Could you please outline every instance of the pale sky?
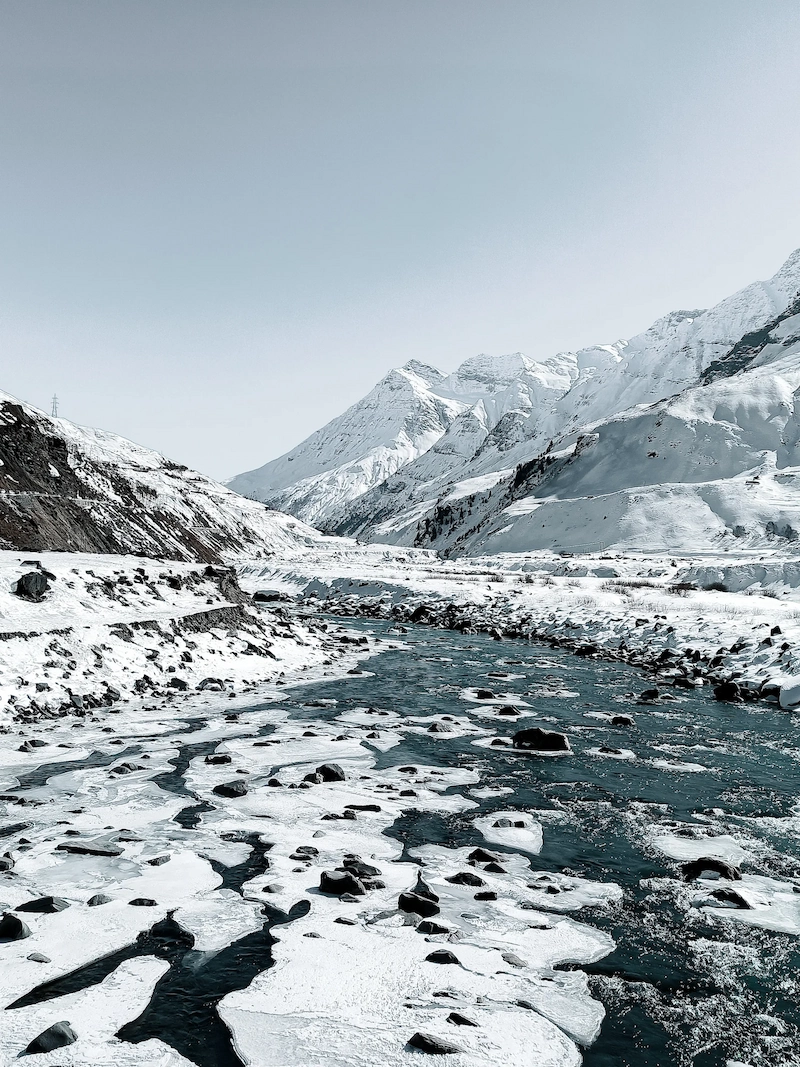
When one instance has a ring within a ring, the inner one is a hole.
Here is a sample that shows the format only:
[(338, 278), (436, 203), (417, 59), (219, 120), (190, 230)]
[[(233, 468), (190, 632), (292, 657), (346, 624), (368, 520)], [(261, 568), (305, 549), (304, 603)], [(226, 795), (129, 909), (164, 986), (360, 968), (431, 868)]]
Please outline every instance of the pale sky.
[(415, 357), (449, 371), (471, 354), (522, 351), (533, 357), (633, 335), (669, 309), (706, 307), (748, 282), (771, 275), (800, 241), (800, 2), (786, 0), (214, 0), (0, 0), (0, 301), (1, 389), (48, 410), (55, 391), (65, 417), (115, 431), (217, 477), (229, 477), (282, 453), (368, 391), (388, 369)]

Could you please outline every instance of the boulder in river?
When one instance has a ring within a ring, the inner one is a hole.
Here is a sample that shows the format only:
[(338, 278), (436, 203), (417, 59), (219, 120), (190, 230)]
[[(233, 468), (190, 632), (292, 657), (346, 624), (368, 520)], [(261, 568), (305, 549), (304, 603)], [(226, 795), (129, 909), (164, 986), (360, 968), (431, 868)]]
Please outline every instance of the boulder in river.
[(398, 900), (398, 908), (402, 911), (419, 915), (426, 918), (439, 914), (440, 909), (437, 903), (429, 898), (411, 891), (405, 891), (400, 894)]
[(687, 882), (700, 878), (711, 876), (715, 876), (729, 880), (741, 880), (741, 872), (732, 864), (724, 860), (712, 857), (702, 857), (681, 864), (682, 875)]
[(445, 949), (439, 949), (428, 954), (425, 958), (427, 962), (443, 965), (458, 965), (460, 962), (454, 953)]
[(47, 1053), (72, 1044), (77, 1041), (77, 1036), (68, 1021), (61, 1021), (54, 1024), (41, 1033), (29, 1043), (25, 1050), (26, 1055)]
[(356, 896), (363, 896), (366, 892), (365, 885), (350, 871), (322, 871), (320, 878), (320, 891), (326, 894), (341, 897), (345, 894)]
[(65, 910), (70, 906), (68, 901), (58, 897), (50, 896), (46, 896), (28, 901), (18, 906), (15, 910), (25, 912), (47, 914), (53, 914)]
[(484, 880), (479, 876), (471, 872), (462, 871), (452, 875), (448, 876), (444, 879), (451, 884), (477, 887), (481, 887), (485, 885)]
[(217, 795), (228, 798), (236, 798), (245, 796), (248, 791), (246, 785), (243, 780), (239, 779), (225, 783), (221, 783), (213, 788), (213, 792)]
[(513, 748), (545, 753), (562, 752), (571, 752), (570, 742), (566, 735), (556, 731), (546, 730), (539, 727), (535, 727), (519, 731), (513, 736)]
[(742, 702), (742, 694), (739, 685), (734, 681), (729, 680), (719, 683), (713, 690), (715, 699), (720, 702), (737, 703)]
[(447, 1021), (454, 1025), (476, 1027), (479, 1025), (474, 1020), (458, 1012), (452, 1012), (447, 1016)]
[(100, 906), (111, 902), (112, 898), (104, 893), (95, 894), (87, 900), (87, 906), (92, 907)]

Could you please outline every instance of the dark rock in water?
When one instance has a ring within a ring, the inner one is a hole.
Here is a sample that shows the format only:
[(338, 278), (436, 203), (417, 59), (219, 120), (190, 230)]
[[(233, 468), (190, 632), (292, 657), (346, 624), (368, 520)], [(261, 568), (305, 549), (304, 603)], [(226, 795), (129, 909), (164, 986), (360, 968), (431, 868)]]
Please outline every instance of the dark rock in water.
[(7, 856), (0, 857), (0, 872), (4, 872), (12, 870), (14, 866), (14, 861), (11, 856), (5, 855)]
[(324, 780), (321, 775), (316, 771), (310, 772), (304, 776), (303, 783), (307, 783), (311, 785), (322, 784)]
[(601, 745), (599, 748), (599, 752), (605, 754), (622, 755), (622, 750), (614, 747), (605, 745)]
[(32, 602), (40, 602), (49, 590), (49, 585), (46, 575), (39, 570), (35, 570), (24, 573), (17, 582), (13, 591), (17, 596)]
[(220, 784), (214, 787), (213, 792), (217, 795), (228, 798), (236, 798), (245, 796), (248, 791), (245, 783), (241, 779), (229, 782)]
[(86, 903), (90, 907), (96, 907), (111, 902), (112, 898), (102, 893), (98, 893), (89, 898)]
[(398, 772), (402, 773), (413, 774), (418, 774), (418, 769), (414, 766), (403, 766), (398, 768)]
[(408, 1042), (409, 1046), (429, 1054), (438, 1055), (458, 1054), (463, 1051), (459, 1046), (438, 1037), (420, 1032), (416, 1032)]
[(517, 968), (525, 968), (528, 964), (513, 952), (507, 952), (502, 954), (502, 957), (505, 962)]
[(419, 923), (416, 927), (417, 932), (431, 936), (448, 934), (451, 932), (449, 928), (434, 922), (427, 918)]
[(474, 899), (478, 901), (493, 901), (497, 900), (497, 893), (494, 891), (488, 890), (484, 890), (474, 894)]
[(514, 826), (514, 824), (512, 820), (506, 817), (501, 817), (494, 822), (493, 827), (496, 828), (510, 828)]
[(354, 926), (358, 925), (357, 921), (351, 918), (340, 916), (334, 919), (335, 923), (348, 926)]
[(459, 872), (444, 879), (451, 884), (478, 887), (485, 885), (484, 880), (474, 873), (468, 872)]
[(656, 688), (652, 688), (642, 691), (639, 695), (639, 701), (652, 702), (658, 700), (661, 692)]
[(146, 769), (140, 765), (129, 762), (124, 762), (111, 768), (111, 773), (118, 774), (126, 774), (133, 773), (140, 770)]
[(146, 861), (148, 865), (153, 866), (159, 866), (164, 864), (168, 862), (171, 858), (169, 854), (164, 854), (151, 858)]
[(742, 701), (742, 692), (738, 684), (734, 681), (723, 681), (713, 689), (715, 700), (722, 702), (737, 703)]
[(508, 705), (497, 708), (497, 714), (502, 716), (517, 717), (522, 713), (516, 708)]
[(751, 910), (752, 906), (735, 890), (727, 888), (721, 888), (713, 891), (711, 895), (715, 900), (726, 906), (731, 906), (740, 910)]
[(416, 884), (412, 892), (418, 895), (423, 896), (434, 902), (438, 902), (439, 898), (437, 895), (423, 879), (420, 875), (418, 875)]
[(345, 781), (345, 773), (339, 765), (332, 763), (317, 766), (316, 773), (319, 774), (324, 782), (330, 782)]
[(353, 893), (347, 892), (343, 893), (339, 899), (343, 902), (352, 903), (359, 903), (359, 897)]
[(571, 752), (570, 744), (567, 736), (556, 731), (545, 730), (537, 726), (529, 729), (518, 731), (513, 737), (513, 748), (542, 752)]
[(509, 743), (505, 740), (501, 738), (496, 738), (491, 741), (491, 747), (510, 747)]
[(41, 747), (45, 747), (47, 743), (43, 740), (36, 738), (31, 738), (22, 743), (19, 747), (18, 751), (29, 752)]
[(497, 862), (499, 857), (492, 853), (481, 847), (478, 847), (469, 854), (468, 859), (476, 862), (483, 863)]
[(185, 679), (176, 676), (172, 678), (167, 682), (167, 686), (179, 691), (186, 691), (188, 688), (188, 684)]
[(427, 918), (439, 914), (440, 910), (439, 905), (429, 898), (410, 891), (407, 891), (400, 894), (398, 900), (398, 908), (402, 911), (410, 913), (414, 913)]
[(348, 871), (322, 871), (320, 878), (320, 891), (326, 894), (341, 897), (345, 894), (350, 894), (356, 896), (363, 896), (366, 892), (364, 885), (355, 875)]
[(452, 1012), (447, 1016), (447, 1021), (453, 1025), (477, 1027), (479, 1025), (474, 1020), (457, 1012)]
[(140, 897), (132, 899), (128, 902), (130, 906), (141, 907), (152, 907), (157, 906), (157, 902), (153, 898)]
[(7, 942), (19, 940), (29, 937), (31, 932), (27, 925), (15, 915), (7, 911), (0, 920), (0, 942)]
[(382, 810), (380, 806), (376, 804), (366, 803), (367, 804), (351, 803), (345, 805), (345, 810), (368, 812), (379, 812)]
[(619, 727), (630, 727), (635, 726), (635, 720), (632, 716), (621, 714), (617, 714), (612, 716), (610, 721), (612, 726)]
[(72, 1044), (77, 1041), (77, 1036), (68, 1021), (61, 1021), (54, 1024), (33, 1039), (25, 1049), (25, 1054), (29, 1055), (46, 1053)]
[(484, 869), (487, 872), (494, 873), (503, 874), (507, 873), (505, 868), (503, 868), (500, 864), (493, 861), (494, 862), (487, 863)]
[(399, 797), (417, 797), (417, 792), (412, 789), (405, 789), (399, 791)]
[(381, 875), (380, 869), (364, 862), (359, 857), (347, 856), (344, 861), (341, 869), (352, 873), (359, 878), (375, 878)]
[(482, 688), (478, 688), (475, 692), (476, 698), (480, 700), (491, 700), (496, 699), (495, 693), (488, 689)]
[[(295, 848), (295, 853), (299, 855), (314, 856), (319, 856), (319, 850), (314, 846), (306, 845), (302, 845)], [(379, 873), (376, 869), (376, 873)]]
[(56, 850), (81, 855), (116, 857), (122, 855), (123, 849), (117, 845), (111, 843), (95, 841), (74, 841), (63, 842), (56, 846)]
[(58, 897), (50, 896), (46, 896), (23, 903), (14, 910), (31, 913), (52, 914), (65, 910), (70, 906), (68, 901)]
[(27, 956), (27, 959), (33, 962), (46, 963), (52, 962), (50, 958), (43, 954), (38, 952), (33, 952)]
[(214, 677), (208, 677), (201, 680), (197, 687), (199, 691), (207, 690), (216, 691), (225, 691), (225, 684), (222, 679)]
[(426, 961), (437, 964), (446, 965), (454, 964), (458, 965), (460, 962), (453, 952), (444, 949), (440, 949), (432, 952), (425, 957)]
[(681, 864), (681, 871), (685, 880), (689, 881), (712, 874), (728, 880), (741, 880), (741, 872), (732, 864), (724, 860), (710, 857), (703, 857)]
[(220, 765), (232, 763), (232, 758), (229, 754), (223, 753), (216, 753), (214, 754), (210, 754), (206, 756), (204, 762), (211, 765)]
[(434, 722), (427, 728), (429, 733), (443, 734), (452, 733), (453, 731), (452, 727), (443, 722)]

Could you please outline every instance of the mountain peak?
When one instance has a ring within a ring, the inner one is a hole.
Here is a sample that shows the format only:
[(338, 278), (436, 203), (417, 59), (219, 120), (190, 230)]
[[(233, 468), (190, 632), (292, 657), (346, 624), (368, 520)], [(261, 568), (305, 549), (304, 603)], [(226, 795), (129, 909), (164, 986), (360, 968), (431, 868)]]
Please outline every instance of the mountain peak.
[(430, 386), (435, 385), (443, 381), (445, 377), (438, 369), (415, 359), (411, 359), (402, 366), (401, 370), (409, 372), (420, 378)]

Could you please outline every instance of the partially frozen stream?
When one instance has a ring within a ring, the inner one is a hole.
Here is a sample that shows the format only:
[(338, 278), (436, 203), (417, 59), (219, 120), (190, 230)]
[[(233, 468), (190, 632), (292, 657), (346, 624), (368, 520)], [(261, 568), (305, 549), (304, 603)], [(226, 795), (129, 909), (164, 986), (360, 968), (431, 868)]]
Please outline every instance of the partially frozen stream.
[[(443, 1058), (454, 1067), (494, 1063), (632, 1067), (723, 1067), (728, 1060), (766, 1066), (797, 1063), (800, 1050), (797, 974), (800, 897), (797, 735), (793, 717), (770, 707), (718, 705), (703, 691), (675, 691), (643, 704), (636, 697), (652, 683), (637, 671), (517, 642), (418, 628), (393, 636), (387, 624), (352, 623), (353, 628), (404, 643), (364, 663), (364, 673), (280, 693), (281, 698), (225, 718), (226, 705), (178, 724), (162, 713), (128, 730), (123, 716), (115, 717), (113, 739), (93, 726), (84, 762), (49, 745), (20, 766), (9, 792), (41, 803), (8, 807), (1, 824), (27, 823), (4, 841), (16, 859), (15, 871), (1, 876), (3, 898), (14, 908), (32, 897), (57, 894), (71, 905), (57, 914), (23, 914), (33, 936), (0, 946), (3, 1002), (0, 1063), (10, 1063), (30, 1038), (55, 1019), (71, 1019), (80, 1040), (40, 1059), (45, 1064), (159, 1063), (169, 1067), (413, 1064), (426, 1058), (404, 1044), (416, 1030), (448, 1035), (459, 1050)], [(383, 885), (348, 903), (318, 893), (319, 876), (351, 851), (380, 870)], [(453, 934), (419, 933), (395, 910), (399, 892), (414, 888), (418, 870), (440, 898), (437, 919)], [(491, 743), (533, 724), (568, 733), (572, 753), (540, 758)], [(122, 840), (120, 857), (67, 856), (52, 849), (67, 826), (75, 836)], [(741, 880), (684, 879), (680, 864), (703, 857), (726, 861), (742, 872)], [(314, 765), (334, 760), (346, 770), (347, 782), (292, 789)], [(92, 1016), (117, 981), (117, 1022), (95, 1035)], [(212, 789), (241, 775), (247, 795), (221, 798)], [(445, 947), (457, 957), (458, 968), (425, 962), (425, 953)], [(476, 874), (483, 890), (449, 880), (458, 870)], [(468, 862), (476, 846), (492, 851), (499, 863)], [(479, 1025), (447, 1025), (453, 1007)], [(102, 889), (112, 900), (88, 910), (85, 900)], [(111, 760), (134, 764), (128, 774), (109, 774)], [(130, 897), (153, 898), (152, 909), (129, 907)], [(27, 962), (32, 949), (53, 957), (49, 964)], [(208, 764), (205, 757), (228, 754), (230, 764)], [(633, 716), (634, 725), (611, 725), (614, 716)]]

